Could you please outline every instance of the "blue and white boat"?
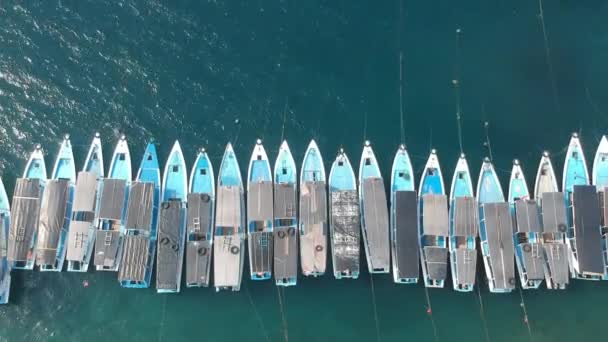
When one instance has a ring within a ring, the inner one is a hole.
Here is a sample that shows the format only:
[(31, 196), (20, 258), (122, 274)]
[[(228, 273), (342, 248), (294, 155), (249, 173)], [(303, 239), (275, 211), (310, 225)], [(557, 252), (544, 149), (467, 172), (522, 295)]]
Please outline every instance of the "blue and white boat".
[(302, 165), (300, 176), (300, 207), (299, 215), (300, 253), (302, 273), (305, 276), (319, 276), (324, 274), (326, 269), (327, 251), (328, 220), (327, 213), (327, 189), (325, 168), (320, 151), (314, 140), (312, 140), (307, 148)]
[(601, 226), (602, 244), (604, 263), (606, 270), (603, 279), (608, 281), (608, 220), (606, 206), (608, 198), (608, 192), (606, 188), (608, 187), (608, 138), (604, 135), (601, 139), (595, 155), (592, 172), (592, 184), (595, 185), (598, 192), (598, 196), (600, 196), (600, 202), (604, 205), (601, 209)]
[(567, 229), (566, 210), (563, 193), (559, 192), (557, 180), (549, 154), (546, 150), (542, 155), (536, 175), (534, 191), (534, 197), (540, 209), (543, 223), (543, 232), (541, 236), (545, 260), (544, 269), (546, 284), (548, 289), (566, 289), (569, 282), (568, 261), (568, 248), (565, 242), (565, 233)]
[(544, 278), (544, 264), (543, 250), (540, 244), (542, 237), (542, 232), (539, 209), (536, 201), (530, 199), (530, 195), (523, 171), (518, 160), (514, 160), (509, 183), (508, 199), (512, 216), (515, 226), (513, 237), (515, 249), (515, 258), (522, 288), (525, 289), (535, 289), (539, 288)]
[(214, 264), (214, 285), (216, 291), (223, 290), (240, 291), (245, 253), (245, 242), (246, 238), (245, 217), (244, 188), (240, 170), (232, 145), (228, 143), (219, 170), (217, 186), (217, 200), (213, 256)]
[(359, 196), (361, 216), (361, 224), (368, 268), (370, 273), (386, 273), (390, 272), (390, 261), (389, 220), (385, 189), (384, 183), (376, 157), (369, 141), (366, 141), (362, 154), (359, 169)]
[(155, 256), (157, 240), (158, 217), (160, 201), (161, 176), (156, 148), (153, 143), (149, 143), (144, 153), (135, 181), (131, 184), (125, 224), (125, 230), (123, 246), (123, 253), (118, 275), (118, 279), (121, 286), (127, 288), (150, 288)]
[(247, 211), (248, 243), (250, 274), (251, 280), (266, 280), (271, 278), (273, 262), (273, 225), (274, 221), (273, 206), (273, 177), (268, 157), (260, 139), (258, 139), (254, 148), (249, 164), (247, 180)]
[(514, 260), (513, 230), (513, 223), (509, 205), (505, 200), (503, 191), (493, 165), (489, 159), (485, 158), (482, 164), (477, 187), (477, 199), (479, 208), (481, 252), (484, 263), (485, 272), (490, 292), (495, 293), (508, 293), (514, 290), (516, 284)]
[(572, 209), (574, 187), (580, 185), (589, 185), (590, 181), (583, 149), (577, 133), (573, 133), (570, 140), (566, 154), (563, 172), (562, 188), (565, 196), (566, 207), (569, 208), (566, 212), (567, 216), (567, 224), (566, 241), (568, 245), (570, 268), (572, 278), (591, 280), (600, 280), (602, 277), (598, 275), (582, 274), (584, 273), (579, 264), (578, 255), (574, 213)]
[(274, 262), (275, 282), (277, 286), (295, 286), (297, 282), (298, 266), (298, 257), (297, 230), (298, 226), (297, 205), (297, 171), (296, 164), (288, 145), (284, 140), (280, 147), (276, 162), (274, 168), (274, 222), (273, 226), (274, 234)]
[(542, 204), (542, 198), (544, 193), (554, 193), (559, 191), (557, 179), (550, 157), (549, 152), (544, 151), (541, 157), (538, 170), (537, 171), (534, 188), (534, 197), (539, 204)]
[(453, 283), (453, 290), (461, 292), (471, 292), (475, 286), (477, 258), (476, 243), (479, 227), (477, 203), (473, 191), (473, 183), (466, 157), (463, 152), (459, 158), (453, 175), (450, 192), (450, 207), (449, 216), (450, 220), (449, 235), (449, 249), (450, 265)]
[[(17, 180), (13, 199), (11, 215), (12, 220), (9, 237), (9, 250), (8, 257), (13, 269), (19, 269), (32, 270), (34, 266), (36, 257), (36, 246), (38, 227), (39, 213), (45, 186), (47, 181), (47, 174), (42, 147), (38, 144), (32, 152), (24, 170), (23, 181)], [(19, 219), (20, 215), (23, 219)]]
[(66, 258), (68, 262), (67, 268), (69, 272), (87, 272), (94, 246), (100, 195), (100, 186), (104, 173), (103, 155), (100, 134), (96, 133), (87, 154), (82, 171), (78, 173), (75, 187), (70, 226), (68, 234), (67, 253)]
[(179, 142), (176, 141), (170, 153), (164, 168), (162, 188), (162, 202), (159, 225), (157, 265), (156, 287), (158, 293), (176, 293), (180, 292), (181, 279), (184, 256), (186, 229), (186, 216), (188, 185), (188, 178), (185, 160)]
[(332, 260), (334, 277), (337, 279), (350, 278), (354, 279), (358, 278), (360, 271), (360, 220), (359, 203), (356, 180), (354, 172), (350, 162), (343, 149), (341, 148), (332, 166), (329, 177), (330, 209), (330, 238), (332, 250)]
[(8, 260), (8, 240), (10, 224), (10, 204), (8, 198), (2, 179), (0, 177), (0, 304), (7, 304), (9, 299), (11, 278), (10, 273), (11, 269), (11, 265)]
[(58, 272), (62, 271), (66, 253), (66, 243), (71, 218), (72, 206), (76, 176), (75, 166), (71, 143), (68, 135), (66, 135), (62, 143), (52, 171), (51, 178), (46, 185), (40, 212), (40, 223), (38, 233), (36, 252), (36, 264), (40, 267), (40, 271), (54, 271)]
[(102, 181), (99, 205), (99, 211), (95, 241), (95, 250), (94, 263), (97, 271), (112, 271), (117, 272), (119, 268), (122, 255), (123, 240), (125, 232), (126, 216), (129, 193), (132, 180), (132, 171), (131, 158), (127, 141), (126, 136), (122, 135), (116, 145), (111, 161), (107, 178)]
[(190, 175), (188, 201), (187, 230), (186, 253), (186, 283), (187, 287), (209, 287), (210, 275), (213, 240), (215, 209), (215, 179), (213, 167), (206, 151), (203, 147), (198, 153)]
[(394, 158), (391, 172), (390, 203), (390, 224), (391, 254), (393, 262), (393, 279), (395, 283), (406, 284), (414, 284), (418, 282), (419, 274), (418, 233), (418, 213), (417, 194), (415, 188), (415, 178), (413, 169), (409, 155), (404, 144), (399, 146)]
[(443, 288), (447, 272), (448, 243), (449, 225), (447, 202), (447, 198), (445, 192), (444, 182), (436, 150), (433, 149), (430, 154), (425, 166), (419, 186), (419, 232), (418, 236), (419, 240), (419, 251), (425, 285), (426, 287)]

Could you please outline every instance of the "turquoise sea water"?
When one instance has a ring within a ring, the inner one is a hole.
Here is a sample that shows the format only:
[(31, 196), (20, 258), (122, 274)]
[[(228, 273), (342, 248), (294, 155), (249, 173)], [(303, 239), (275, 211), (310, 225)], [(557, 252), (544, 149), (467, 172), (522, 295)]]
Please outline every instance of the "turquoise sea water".
[[(530, 187), (543, 149), (551, 150), (560, 179), (565, 147), (572, 131), (580, 131), (590, 167), (598, 140), (608, 124), (608, 25), (608, 5), (605, 1), (543, 0), (551, 67), (547, 60), (538, 2), (520, 0), (404, 1), (91, 1), (0, 2), (0, 172), (10, 194), (35, 143), (44, 145), (49, 166), (53, 162), (64, 133), (70, 132), (77, 164), (80, 168), (95, 130), (102, 134), (106, 162), (120, 133), (128, 135), (135, 168), (150, 138), (158, 143), (159, 159), (165, 160), (175, 139), (179, 139), (190, 167), (200, 146), (206, 147), (217, 170), (226, 143), (232, 140), (243, 171), (257, 137), (261, 137), (273, 162), (284, 134), (299, 166), (309, 140), (315, 137), (325, 158), (327, 171), (338, 147), (343, 146), (356, 166), (366, 137), (371, 140), (386, 181), (399, 140), (399, 54), (403, 54), (405, 138), (418, 179), (431, 146), (437, 149), (445, 178), (448, 183), (459, 154), (455, 116), (456, 100), (452, 79), (460, 75), (464, 146), (475, 179), (485, 154), (483, 122), (488, 120), (494, 160), (505, 191), (512, 158), (520, 159)], [(393, 285), (391, 275), (373, 277), (378, 322), (376, 326), (370, 277), (364, 272), (358, 280), (335, 281), (330, 275), (317, 279), (300, 279), (296, 288), (285, 289), (284, 312), (287, 329), (283, 328), (277, 290), (272, 282), (245, 282), (240, 293), (216, 293), (210, 289), (183, 289), (180, 295), (157, 295), (154, 290), (120, 289), (114, 273), (62, 274), (15, 271), (13, 277), (10, 305), (0, 307), (0, 340), (132, 341), (285, 341), (318, 341), (435, 341), (423, 287)], [(457, 293), (449, 289), (429, 289), (438, 340), (505, 341), (530, 340), (520, 305), (520, 294), (490, 295), (482, 284), (483, 316), (478, 295)], [(608, 284), (574, 281), (566, 292), (524, 291), (533, 341), (597, 340), (605, 324)], [(463, 30), (458, 44), (455, 29)]]

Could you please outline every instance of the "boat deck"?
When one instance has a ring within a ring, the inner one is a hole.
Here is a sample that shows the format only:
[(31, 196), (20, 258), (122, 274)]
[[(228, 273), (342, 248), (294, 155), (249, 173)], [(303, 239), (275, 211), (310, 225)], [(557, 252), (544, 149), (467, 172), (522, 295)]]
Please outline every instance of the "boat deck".
[(548, 288), (553, 289), (565, 289), (569, 282), (569, 274), (568, 253), (567, 246), (564, 242), (564, 236), (567, 230), (567, 221), (564, 194), (560, 192), (546, 192), (542, 194), (541, 202), (543, 229), (543, 245), (545, 252), (545, 277)]
[(96, 174), (88, 172), (79, 172), (74, 191), (74, 198), (72, 208), (72, 219), (70, 222), (67, 244), (67, 249), (68, 271), (81, 271), (86, 272), (88, 268), (88, 263), (93, 250), (94, 234), (94, 223), (97, 206), (97, 200), (98, 178)]
[(238, 292), (240, 288), (244, 258), (244, 234), (238, 230), (243, 225), (242, 196), (241, 190), (237, 187), (225, 186), (219, 186), (217, 194), (216, 227), (215, 225), (213, 262), (214, 270), (214, 286), (218, 289), (228, 288)]
[(8, 250), (7, 254), (9, 262), (14, 263), (13, 268), (24, 269), (32, 269), (34, 260), (32, 247), (35, 243), (34, 239), (38, 227), (38, 223), (41, 200), (40, 181), (37, 179), (27, 179), (19, 178), (16, 182), (11, 211), (11, 222), (8, 240)]
[(608, 225), (607, 221), (608, 215), (608, 206), (605, 205), (608, 203), (608, 187), (602, 187), (598, 188), (598, 192), (600, 207), (601, 232), (603, 253), (605, 269), (604, 278), (605, 280), (608, 279)]
[(182, 269), (182, 263), (180, 259), (180, 253), (183, 243), (180, 239), (180, 226), (183, 219), (182, 201), (178, 200), (171, 200), (162, 203), (160, 211), (158, 242), (156, 286), (158, 292), (179, 292), (180, 286), (179, 282)]
[(261, 181), (259, 182), (254, 182), (249, 185), (247, 197), (248, 201), (247, 209), (249, 258), (250, 266), (251, 278), (255, 280), (260, 280), (269, 279), (272, 273), (273, 251), (273, 233), (272, 229), (273, 215), (273, 183), (270, 181)]
[(146, 275), (152, 271), (148, 268), (148, 263), (150, 256), (150, 230), (153, 219), (155, 184), (150, 182), (133, 182), (130, 188), (125, 228), (126, 232), (118, 276), (118, 280), (123, 286), (132, 287), (145, 287), (149, 281)]
[(475, 248), (475, 240), (478, 234), (479, 226), (477, 205), (474, 197), (466, 196), (454, 198), (451, 210), (451, 214), (453, 222), (451, 254), (451, 262), (454, 264), (452, 268), (455, 287), (461, 290), (471, 290), (475, 283), (477, 259), (477, 251)]
[[(598, 196), (595, 186), (587, 185), (575, 185), (573, 188), (572, 203), (571, 203), (574, 227), (571, 227), (571, 233), (573, 230), (574, 236), (568, 235), (568, 238), (576, 240), (574, 246), (571, 245), (571, 252), (573, 252), (575, 260), (574, 265), (574, 269), (577, 277), (594, 279), (603, 276), (605, 270), (603, 259), (603, 251), (601, 243), (600, 222), (600, 212)], [(572, 247), (576, 248), (572, 251)]]
[(393, 264), (395, 275), (395, 281), (399, 283), (417, 283), (419, 276), (418, 233), (418, 208), (417, 195), (415, 191), (396, 191), (394, 194), (394, 211), (393, 254)]
[(188, 239), (186, 249), (186, 283), (188, 287), (199, 286), (208, 287), (210, 279), (210, 269), (211, 265), (213, 229), (212, 225), (213, 203), (209, 194), (199, 193), (190, 193), (187, 198), (188, 205), (187, 218), (187, 223)]
[(55, 259), (59, 259), (58, 252), (59, 242), (67, 212), (70, 192), (68, 180), (49, 180), (45, 188), (40, 211), (40, 216), (36, 249), (36, 265), (40, 266), (41, 270), (54, 270), (59, 266)]
[(356, 190), (331, 191), (331, 234), (334, 274), (337, 279), (346, 278), (357, 278), (360, 270), (360, 218), (358, 194)]
[(131, 231), (137, 231), (141, 234), (149, 236), (153, 217), (155, 186), (155, 184), (151, 182), (133, 182), (130, 187), (125, 227), (128, 234)]
[(305, 275), (320, 275), (324, 273), (326, 269), (327, 255), (327, 224), (328, 220), (327, 211), (327, 191), (325, 182), (315, 181), (317, 182), (304, 182), (301, 187), (299, 225), (300, 223), (300, 249), (302, 273)]
[(516, 253), (516, 259), (519, 273), (524, 288), (538, 288), (544, 277), (544, 255), (542, 246), (537, 238), (542, 232), (539, 209), (536, 201), (532, 200), (517, 200), (515, 203), (515, 214), (517, 225), (517, 230), (514, 236), (514, 240)]
[(96, 230), (94, 264), (98, 270), (110, 270), (117, 271), (120, 263), (122, 239), (121, 234), (121, 228), (123, 213), (123, 209), (126, 196), (126, 181), (121, 179), (104, 179), (100, 199), (99, 220), (98, 224), (104, 228)]
[(143, 235), (125, 235), (123, 254), (118, 274), (118, 281), (124, 285), (130, 285), (130, 287), (138, 287), (137, 285), (143, 286), (143, 284), (146, 280), (146, 273), (149, 272), (147, 265), (149, 251), (150, 239)]
[(385, 189), (383, 179), (379, 177), (371, 177), (363, 179), (362, 190), (363, 194), (362, 213), (362, 217), (364, 224), (363, 236), (365, 244), (368, 268), (370, 273), (388, 273), (390, 270), (390, 251), (388, 210)]
[(493, 292), (509, 292), (515, 289), (516, 282), (514, 264), (514, 246), (512, 237), (513, 227), (509, 204), (505, 202), (498, 202), (494, 203), (483, 203), (482, 208), (483, 215), (482, 218), (481, 229), (485, 230), (486, 241), (482, 241), (482, 247), (486, 264), (486, 275), (490, 284), (490, 290)]
[(449, 228), (447, 199), (446, 195), (426, 194), (420, 199), (422, 208), (420, 243), (423, 272), (426, 277), (425, 282), (427, 286), (434, 286), (442, 287), (444, 281), (447, 276), (447, 261), (448, 251), (446, 239), (447, 239)]
[(291, 286), (296, 285), (298, 269), (298, 250), (296, 228), (297, 230), (297, 205), (295, 185), (287, 183), (275, 184), (274, 191), (274, 260), (274, 264), (275, 280), (277, 285), (286, 286)]

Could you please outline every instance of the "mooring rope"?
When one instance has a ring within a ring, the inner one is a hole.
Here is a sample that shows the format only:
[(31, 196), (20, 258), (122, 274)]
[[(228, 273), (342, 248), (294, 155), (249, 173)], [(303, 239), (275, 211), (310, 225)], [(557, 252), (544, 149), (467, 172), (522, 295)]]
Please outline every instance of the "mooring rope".
[(435, 341), (438, 342), (439, 340), (438, 332), (435, 320), (434, 319), (431, 302), (430, 297), (428, 290), (428, 289), (424, 283), (424, 287), (427, 304), (427, 313), (431, 322)]
[(544, 19), (544, 13), (542, 0), (538, 0), (539, 8), (539, 12), (538, 16), (540, 20), (544, 41), (545, 50), (546, 58), (552, 90), (554, 99), (554, 103), (556, 107), (557, 112), (559, 113), (561, 112), (561, 108), (559, 100), (559, 96), (555, 78), (554, 73), (552, 60), (550, 54), (550, 49), (548, 40), (548, 36)]
[(277, 288), (277, 292), (280, 308), (283, 330), (284, 338), (285, 342), (289, 341), (288, 329), (288, 325), (285, 313), (285, 309), (286, 303), (285, 305), (283, 300), (284, 294), (284, 290), (282, 286), (274, 286)]
[(488, 328), (487, 321), (485, 313), (485, 309), (483, 303), (480, 287), (480, 282), (481, 282), (478, 275), (477, 278), (478, 285), (476, 286), (477, 294), (480, 306), (480, 316), (482, 321), (482, 325), (484, 330), (485, 338), (486, 336), (486, 341), (490, 341), (489, 329)]
[(373, 278), (373, 274), (371, 272), (370, 275), (370, 284), (372, 297), (372, 301), (374, 317), (376, 333), (376, 340), (379, 341), (381, 340), (380, 333), (380, 323), (378, 315), (377, 305), (375, 291)]
[(256, 307), (252, 297), (247, 286), (245, 286), (245, 291), (249, 301), (250, 306), (251, 306), (255, 316), (261, 329), (266, 341), (269, 342), (271, 341), (269, 335), (265, 326), (263, 320)]
[(456, 113), (458, 136), (459, 145), (461, 154), (464, 152), (463, 147), (462, 129), (461, 118), (462, 113), (461, 108), (460, 82), (460, 37), (461, 31), (458, 27), (456, 30), (456, 56), (455, 58), (456, 60), (454, 68), (454, 78), (452, 82), (455, 91), (456, 109)]

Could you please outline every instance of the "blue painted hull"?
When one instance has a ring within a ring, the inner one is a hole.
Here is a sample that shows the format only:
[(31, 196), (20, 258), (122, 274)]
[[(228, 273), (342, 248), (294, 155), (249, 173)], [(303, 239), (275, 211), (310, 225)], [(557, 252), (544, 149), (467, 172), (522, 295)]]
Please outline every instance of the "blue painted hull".
[(9, 299), (11, 279), (10, 273), (11, 271), (11, 266), (8, 261), (6, 253), (8, 246), (8, 242), (10, 222), (10, 209), (8, 197), (2, 180), (0, 178), (0, 219), (2, 223), (0, 226), (1, 231), (0, 232), (0, 304), (7, 304)]

